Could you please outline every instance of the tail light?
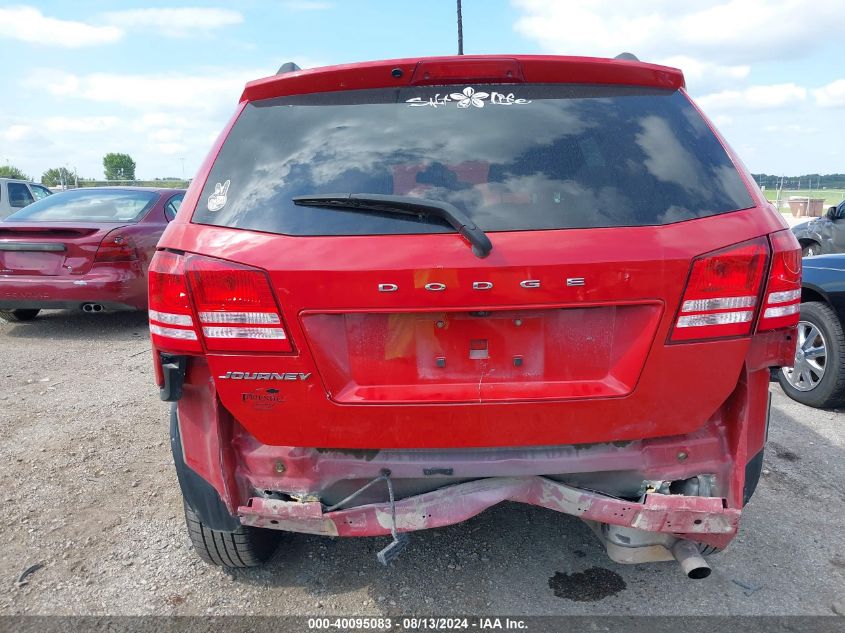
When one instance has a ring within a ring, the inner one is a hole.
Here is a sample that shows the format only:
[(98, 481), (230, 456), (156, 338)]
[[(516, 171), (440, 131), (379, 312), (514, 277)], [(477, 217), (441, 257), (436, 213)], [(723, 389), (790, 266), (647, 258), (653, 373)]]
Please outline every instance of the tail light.
[(202, 352), (201, 339), (208, 351), (228, 351), (291, 352), (292, 347), (266, 273), (258, 269), (211, 258), (194, 255), (183, 256), (159, 250), (154, 256), (149, 269), (149, 306), (150, 330), (154, 344), (168, 351)]
[(799, 318), (801, 291), (801, 247), (790, 230), (784, 230), (770, 235), (772, 250), (772, 265), (767, 285), (763, 309), (758, 326), (759, 331), (778, 329), (797, 325)]
[(768, 247), (765, 238), (758, 238), (698, 257), (693, 261), (690, 274), (670, 340), (674, 342), (749, 335), (752, 329), (768, 256)]
[(112, 262), (135, 261), (139, 259), (136, 247), (131, 237), (121, 234), (119, 229), (110, 232), (105, 236), (99, 246), (95, 256), (95, 262)]
[(150, 332), (154, 345), (172, 351), (201, 352), (202, 348), (195, 328), (184, 269), (185, 260), (183, 256), (164, 251), (159, 251), (154, 254), (148, 271)]
[(207, 349), (217, 351), (264, 351), (291, 352), (292, 348), (288, 337), (266, 273), (254, 268), (218, 260), (191, 255), (188, 261), (188, 277), (195, 307), (198, 315)]

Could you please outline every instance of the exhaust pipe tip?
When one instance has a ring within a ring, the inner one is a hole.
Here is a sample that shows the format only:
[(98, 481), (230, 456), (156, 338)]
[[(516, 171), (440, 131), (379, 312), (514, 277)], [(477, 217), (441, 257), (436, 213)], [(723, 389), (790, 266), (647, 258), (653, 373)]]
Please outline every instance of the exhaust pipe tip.
[(712, 573), (712, 569), (700, 554), (698, 546), (690, 540), (679, 539), (671, 546), (671, 553), (680, 565), (683, 571), (688, 578), (697, 580), (706, 578)]
[(703, 579), (709, 577), (713, 571), (705, 561), (705, 566), (695, 568), (691, 570), (687, 573), (687, 577), (691, 579)]
[(104, 310), (103, 306), (101, 304), (87, 303), (82, 305), (82, 310), (87, 313), (98, 313)]

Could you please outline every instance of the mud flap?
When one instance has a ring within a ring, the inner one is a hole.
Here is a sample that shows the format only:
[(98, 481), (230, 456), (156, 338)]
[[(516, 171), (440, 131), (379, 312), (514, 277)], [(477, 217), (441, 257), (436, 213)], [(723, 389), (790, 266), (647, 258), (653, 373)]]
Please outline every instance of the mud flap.
[(761, 475), (764, 455), (764, 449), (761, 449), (747, 464), (745, 470), (745, 479), (743, 491), (743, 507), (749, 502), (755, 491)]
[(743, 507), (748, 504), (756, 489), (762, 472), (765, 444), (768, 440), (771, 414), (772, 394), (769, 390), (768, 397), (766, 415), (766, 422), (764, 440), (764, 447), (746, 464), (743, 491)]
[(239, 519), (231, 515), (214, 487), (189, 467), (185, 464), (178, 422), (178, 412), (174, 403), (171, 407), (170, 425), (171, 447), (179, 483), (185, 503), (196, 513), (203, 524), (207, 527), (214, 530), (232, 532), (241, 526)]

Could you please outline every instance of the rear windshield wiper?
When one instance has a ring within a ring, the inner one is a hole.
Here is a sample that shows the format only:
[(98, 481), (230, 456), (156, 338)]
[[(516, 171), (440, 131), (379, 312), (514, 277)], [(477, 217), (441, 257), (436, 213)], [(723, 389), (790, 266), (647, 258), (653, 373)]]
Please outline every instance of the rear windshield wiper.
[(474, 254), (480, 258), (486, 257), (492, 249), (492, 243), (486, 234), (462, 212), (452, 204), (446, 202), (408, 196), (375, 194), (316, 194), (292, 197), (295, 205), (345, 209), (366, 213), (371, 212), (420, 217), (436, 217), (446, 222), (470, 242)]

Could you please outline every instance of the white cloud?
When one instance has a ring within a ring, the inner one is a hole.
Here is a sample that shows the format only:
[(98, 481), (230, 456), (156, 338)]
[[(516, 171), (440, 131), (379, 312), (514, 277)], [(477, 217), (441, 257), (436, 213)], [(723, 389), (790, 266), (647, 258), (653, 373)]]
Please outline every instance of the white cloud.
[(845, 79), (840, 79), (832, 82), (813, 91), (816, 102), (819, 106), (827, 108), (845, 107)]
[(99, 73), (77, 75), (49, 69), (33, 70), (26, 84), (32, 89), (45, 90), (53, 95), (86, 100), (94, 102), (116, 104), (136, 110), (161, 112), (166, 111), (205, 111), (218, 111), (222, 108), (233, 110), (247, 81), (269, 74), (266, 70), (209, 70), (201, 74), (188, 74), (176, 73), (155, 75)]
[[(4, 152), (11, 156), (21, 153), (48, 165), (59, 156), (79, 168), (81, 174), (100, 176), (102, 155), (108, 151), (127, 152), (136, 159), (139, 176), (182, 175), (183, 171), (189, 177), (211, 145), (210, 138), (215, 138), (233, 112), (246, 82), (270, 73), (256, 69), (208, 69), (198, 73), (148, 74), (118, 74), (110, 73), (72, 74), (53, 69), (33, 69), (24, 85), (32, 94), (53, 95), (62, 102), (63, 116), (52, 116), (41, 120), (23, 121), (48, 132), (56, 144), (51, 153), (36, 154), (22, 144), (5, 143)], [(86, 114), (80, 117), (67, 116), (64, 112), (80, 110)], [(112, 116), (112, 112), (124, 112), (127, 116)]]
[(194, 117), (190, 117), (171, 112), (158, 112), (152, 111), (143, 114), (132, 121), (131, 125), (134, 131), (143, 132), (149, 129), (158, 129), (173, 128), (186, 129), (195, 127), (199, 125), (200, 121)]
[(744, 65), (753, 61), (792, 58), (798, 53), (823, 45), (827, 34), (838, 34), (845, 16), (845, 4), (839, 0), (816, 0), (809, 11), (804, 0), (700, 0), (696, 2), (678, 2), (674, 0), (642, 0), (638, 2), (619, 2), (615, 0), (569, 0), (565, 2), (550, 2), (546, 0), (512, 0), (515, 7), (524, 13), (514, 27), (523, 35), (537, 41), (547, 50), (555, 53), (612, 56), (627, 49), (646, 61), (677, 55), (680, 50), (691, 57), (729, 65)]
[(751, 86), (742, 90), (727, 90), (703, 96), (696, 99), (700, 107), (707, 112), (712, 111), (734, 111), (739, 109), (762, 110), (780, 108), (804, 101), (807, 95), (807, 89), (792, 83)]
[(160, 143), (154, 146), (157, 151), (163, 154), (168, 155), (182, 154), (187, 150), (187, 146), (181, 143)]
[(796, 134), (814, 134), (820, 132), (817, 127), (803, 125), (796, 123), (781, 123), (779, 124), (771, 124), (763, 126), (763, 130), (767, 132), (782, 134), (785, 132)]
[(65, 117), (67, 116), (55, 116), (44, 119), (43, 126), (52, 132), (98, 132), (113, 128), (120, 123), (120, 119), (113, 116)]
[(679, 67), (685, 74), (690, 91), (695, 94), (733, 88), (749, 76), (751, 66), (754, 62), (793, 59), (820, 49), (832, 38), (841, 38), (841, 24), (845, 23), (845, 3), (840, 0), (817, 0), (809, 10), (804, 0), (698, 0), (694, 2), (678, 2), (674, 0), (642, 0), (638, 2), (620, 2), (616, 0), (571, 0), (552, 2), (545, 0), (510, 0), (522, 15), (513, 26), (520, 34), (538, 43), (546, 51), (557, 54), (613, 57), (623, 51), (632, 52), (642, 60)]
[(19, 141), (24, 139), (29, 135), (32, 130), (31, 126), (18, 124), (9, 126), (2, 134), (4, 139), (8, 141)]
[(16, 88), (20, 103), (39, 102), (50, 108), (42, 118), (0, 109), (0, 160), (7, 160), (34, 175), (49, 167), (67, 163), (86, 177), (100, 177), (102, 173), (102, 156), (109, 151), (128, 152), (136, 161), (140, 178), (184, 174), (191, 176), (234, 111), (245, 83), (250, 80), (271, 75), (274, 69), (208, 68), (194, 73), (148, 74), (85, 73), (75, 74), (52, 68), (33, 68)]
[(39, 9), (29, 6), (20, 5), (0, 8), (0, 38), (7, 38), (35, 44), (73, 48), (113, 43), (121, 39), (124, 34), (123, 30), (113, 25), (96, 25), (74, 20), (64, 20), (45, 16)]
[(154, 8), (125, 10), (105, 13), (103, 17), (107, 23), (126, 29), (154, 29), (156, 35), (160, 34), (172, 37), (183, 37), (202, 32), (206, 32), (242, 23), (244, 18), (240, 12), (229, 9), (190, 7), (182, 8)]
[(655, 60), (657, 63), (681, 69), (684, 74), (688, 87), (693, 91), (726, 86), (734, 86), (749, 76), (751, 69), (750, 65), (724, 65), (703, 61), (683, 55), (676, 55)]
[(171, 128), (157, 128), (149, 134), (150, 139), (160, 142), (173, 142), (181, 139), (183, 135), (182, 130)]

